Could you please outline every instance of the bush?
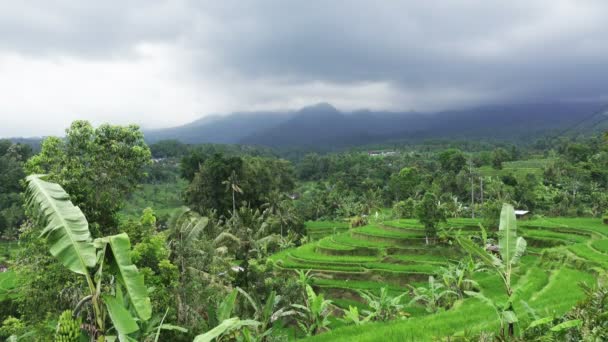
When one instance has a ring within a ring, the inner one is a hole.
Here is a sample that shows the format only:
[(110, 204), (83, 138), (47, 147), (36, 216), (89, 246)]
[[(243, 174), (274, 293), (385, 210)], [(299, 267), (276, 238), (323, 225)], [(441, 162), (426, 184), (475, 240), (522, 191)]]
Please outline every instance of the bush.
[(358, 216), (354, 216), (350, 221), (350, 227), (353, 228), (359, 227), (367, 225), (368, 222), (366, 217)]
[(393, 216), (396, 218), (400, 219), (413, 218), (414, 216), (415, 201), (411, 198), (409, 198), (405, 201), (401, 201), (397, 202), (393, 205)]

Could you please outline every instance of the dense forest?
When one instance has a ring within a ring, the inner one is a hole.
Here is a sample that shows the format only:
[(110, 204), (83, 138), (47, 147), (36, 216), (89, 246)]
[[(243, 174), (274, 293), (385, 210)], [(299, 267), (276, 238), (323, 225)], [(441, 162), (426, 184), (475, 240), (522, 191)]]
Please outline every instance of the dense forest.
[(138, 126), (93, 125), (77, 120), (66, 131), (65, 138), (47, 137), (35, 153), (29, 145), (0, 140), (0, 318), (0, 339), (29, 341), (213, 341), (279, 341), (309, 338), (313, 341), (358, 339), (371, 341), (381, 333), (391, 340), (548, 340), (602, 340), (607, 338), (605, 281), (608, 247), (603, 216), (608, 210), (608, 143), (603, 135), (545, 138), (524, 145), (481, 141), (436, 141), (345, 150), (331, 154), (235, 145), (189, 145), (170, 139), (147, 145)]

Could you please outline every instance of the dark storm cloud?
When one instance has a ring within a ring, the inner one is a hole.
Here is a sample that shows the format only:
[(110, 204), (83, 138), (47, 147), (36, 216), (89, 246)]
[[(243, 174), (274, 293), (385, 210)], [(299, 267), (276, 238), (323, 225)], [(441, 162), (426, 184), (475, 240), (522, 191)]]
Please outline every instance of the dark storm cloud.
[(331, 102), (344, 109), (364, 107), (397, 110), (439, 110), (497, 102), (530, 102), (607, 99), (608, 79), (608, 2), (601, 0), (531, 0), (495, 1), (485, 0), (405, 1), (322, 0), (121, 1), (82, 1), (78, 0), (34, 1), (24, 0), (0, 3), (0, 94), (0, 134), (11, 134), (32, 121), (53, 117), (54, 133), (76, 116), (97, 121), (134, 121), (159, 126), (180, 124), (211, 112), (226, 112), (236, 110), (293, 108), (319, 101)]
[(603, 95), (608, 84), (606, 62), (607, 53), (604, 41), (608, 33), (608, 4), (600, 1), (407, 1), (372, 2), (368, 1), (308, 1), (304, 2), (264, 1), (243, 8), (242, 2), (212, 9), (227, 29), (205, 43), (215, 46), (223, 61), (238, 71), (251, 77), (279, 75), (297, 80), (323, 79), (336, 82), (389, 81), (403, 88), (462, 87), (467, 89), (490, 90), (507, 98), (576, 97), (582, 95)]

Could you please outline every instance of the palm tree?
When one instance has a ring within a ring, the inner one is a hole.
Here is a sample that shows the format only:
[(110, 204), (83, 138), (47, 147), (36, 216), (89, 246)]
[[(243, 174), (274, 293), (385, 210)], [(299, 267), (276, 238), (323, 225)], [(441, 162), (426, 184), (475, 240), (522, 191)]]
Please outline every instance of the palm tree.
[(233, 217), (236, 213), (236, 204), (235, 193), (239, 192), (238, 193), (242, 194), (244, 192), (243, 191), (239, 185), (239, 183), (238, 178), (236, 173), (233, 169), (232, 172), (228, 179), (222, 182), (222, 184), (226, 185), (226, 191), (232, 191), (233, 214)]
[(266, 196), (264, 198), (265, 203), (261, 207), (267, 210), (264, 211), (273, 215), (277, 213), (277, 211), (281, 210), (283, 205), (286, 198), (286, 195), (277, 190), (273, 190)]

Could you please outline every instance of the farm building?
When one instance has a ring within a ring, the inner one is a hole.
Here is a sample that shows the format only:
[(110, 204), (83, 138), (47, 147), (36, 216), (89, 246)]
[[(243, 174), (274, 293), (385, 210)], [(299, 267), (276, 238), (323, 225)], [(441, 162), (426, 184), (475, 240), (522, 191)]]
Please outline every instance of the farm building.
[(398, 153), (395, 151), (368, 151), (368, 155), (371, 156), (380, 156), (384, 157), (385, 156), (390, 156), (395, 155)]
[(516, 210), (514, 211), (517, 219), (524, 220), (528, 219), (530, 215), (530, 211), (524, 210)]

